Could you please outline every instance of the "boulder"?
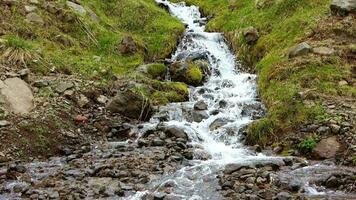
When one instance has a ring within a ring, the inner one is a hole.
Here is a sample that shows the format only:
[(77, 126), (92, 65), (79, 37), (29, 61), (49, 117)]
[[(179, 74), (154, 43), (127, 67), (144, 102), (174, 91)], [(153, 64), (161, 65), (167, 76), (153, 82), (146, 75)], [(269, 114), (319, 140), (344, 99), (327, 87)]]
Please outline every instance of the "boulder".
[(211, 131), (215, 130), (227, 124), (228, 122), (229, 124), (229, 120), (224, 118), (219, 118), (215, 120), (210, 124), (210, 126), (209, 127)]
[(244, 37), (246, 41), (248, 44), (252, 44), (256, 42), (259, 38), (259, 35), (257, 29), (252, 27), (248, 27), (250, 28), (245, 29), (243, 32)]
[(350, 13), (356, 13), (356, 1), (354, 0), (333, 0), (330, 6), (330, 8), (333, 14), (335, 15), (346, 16)]
[(231, 163), (231, 164), (226, 165), (224, 170), (224, 174), (230, 174), (243, 168), (244, 166), (240, 164), (235, 163)]
[(69, 7), (75, 11), (82, 15), (85, 15), (87, 12), (84, 7), (76, 3), (70, 1), (66, 1), (68, 2), (66, 3), (68, 7)]
[(209, 116), (207, 112), (205, 111), (201, 111), (193, 110), (192, 113), (193, 121), (198, 122), (200, 122), (205, 119), (209, 118)]
[(165, 129), (165, 133), (168, 137), (172, 137), (181, 138), (185, 140), (188, 140), (188, 136), (184, 129), (180, 128), (176, 126), (170, 126)]
[(26, 82), (18, 78), (10, 78), (3, 81), (5, 82), (0, 81), (0, 105), (3, 105), (5, 109), (16, 114), (24, 114), (28, 113), (33, 109), (34, 105), (34, 98), (32, 92), (30, 88)]
[(298, 45), (291, 49), (289, 53), (289, 57), (291, 58), (299, 56), (305, 55), (311, 52), (312, 48), (311, 47), (308, 43), (304, 42), (299, 44)]
[(151, 119), (150, 118), (152, 114), (152, 107), (150, 101), (146, 98), (131, 91), (122, 91), (124, 92), (119, 92), (115, 97), (110, 100), (107, 106), (107, 108), (110, 112), (114, 113), (118, 113), (129, 118), (141, 120), (145, 121), (149, 119)]
[(30, 22), (31, 23), (42, 25), (44, 25), (44, 21), (42, 17), (39, 15), (33, 12), (32, 12), (26, 15), (26, 21)]
[(203, 100), (201, 100), (197, 102), (194, 104), (194, 110), (207, 110), (208, 106)]
[(179, 61), (181, 62), (176, 62), (171, 65), (169, 69), (172, 81), (183, 82), (189, 85), (197, 86), (202, 84), (204, 77), (204, 75), (201, 68), (195, 64), (191, 62)]
[(336, 154), (339, 150), (341, 148), (341, 144), (338, 141), (336, 136), (335, 136), (325, 139), (321, 140), (313, 150), (314, 154), (319, 158), (323, 159), (334, 158)]

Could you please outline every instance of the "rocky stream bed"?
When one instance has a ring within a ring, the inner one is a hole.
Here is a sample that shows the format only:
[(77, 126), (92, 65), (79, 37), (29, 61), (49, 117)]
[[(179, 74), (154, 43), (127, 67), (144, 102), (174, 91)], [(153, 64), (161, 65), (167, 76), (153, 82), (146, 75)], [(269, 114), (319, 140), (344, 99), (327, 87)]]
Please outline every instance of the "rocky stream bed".
[(189, 199), (193, 200), (204, 199), (247, 199), (251, 200), (266, 199), (284, 200), (295, 199), (356, 199), (356, 169), (349, 167), (338, 166), (328, 161), (318, 162), (296, 157), (279, 157), (268, 151), (262, 151), (244, 145), (244, 127), (252, 121), (263, 117), (265, 110), (257, 95), (256, 75), (245, 73), (239, 70), (240, 65), (231, 51), (230, 51), (221, 33), (209, 33), (204, 31), (207, 19), (201, 16), (197, 6), (188, 6), (183, 3), (174, 4), (163, 0), (156, 0), (159, 4), (165, 7), (186, 25), (187, 31), (169, 62), (185, 62), (189, 60), (208, 60), (211, 75), (202, 86), (190, 88), (190, 100), (186, 102), (170, 104), (160, 107), (149, 122), (136, 125), (128, 124), (117, 124), (104, 141), (99, 141), (94, 145), (87, 145), (77, 150), (68, 152), (66, 157), (54, 157), (45, 161), (35, 161), (30, 163), (14, 162), (0, 164), (0, 200), (11, 199), (123, 199), (132, 200), (139, 199), (168, 200)]

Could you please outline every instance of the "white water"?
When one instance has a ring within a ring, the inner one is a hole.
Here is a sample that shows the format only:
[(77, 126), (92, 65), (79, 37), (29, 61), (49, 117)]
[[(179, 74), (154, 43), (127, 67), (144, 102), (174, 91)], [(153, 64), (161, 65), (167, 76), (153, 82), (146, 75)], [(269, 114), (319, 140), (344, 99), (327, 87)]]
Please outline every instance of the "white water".
[[(189, 102), (168, 105), (165, 109), (169, 112), (169, 121), (164, 123), (167, 127), (173, 125), (185, 129), (194, 145), (202, 147), (213, 157), (210, 160), (204, 161), (195, 160), (193, 166), (185, 167), (172, 175), (169, 175), (156, 183), (156, 191), (159, 191), (161, 185), (168, 181), (173, 181), (176, 185), (174, 193), (182, 199), (220, 199), (221, 197), (216, 191), (217, 185), (216, 172), (228, 163), (247, 163), (257, 161), (261, 162), (273, 159), (260, 154), (256, 155), (254, 152), (249, 150), (241, 144), (241, 136), (237, 132), (245, 125), (252, 122), (252, 116), (246, 116), (242, 115), (243, 105), (252, 104), (261, 104), (257, 101), (256, 82), (256, 75), (245, 73), (239, 71), (239, 64), (235, 59), (235, 57), (228, 47), (221, 33), (212, 33), (204, 31), (205, 27), (204, 23), (206, 19), (201, 17), (198, 7), (194, 6), (186, 6), (184, 2), (175, 4), (162, 0), (156, 0), (157, 2), (168, 6), (171, 14), (181, 20), (187, 27), (186, 34), (179, 45), (177, 50), (171, 59), (173, 62), (179, 60), (184, 60), (184, 55), (188, 56), (191, 52), (204, 52), (208, 58), (212, 72), (210, 78), (205, 82), (203, 86), (190, 89), (191, 97)], [(200, 123), (196, 122), (191, 122), (184, 114), (184, 110), (192, 110), (195, 103), (202, 99), (208, 106), (208, 113), (218, 109), (219, 113), (216, 115), (211, 115)], [(210, 131), (209, 127), (214, 121), (220, 118), (229, 120), (227, 124), (215, 130)], [(128, 199), (140, 199), (145, 193), (141, 192)], [(219, 107), (219, 102), (223, 100), (228, 104), (223, 108)], [(147, 126), (154, 126), (158, 123), (153, 118)], [(233, 130), (233, 134), (228, 133), (228, 129)], [(205, 92), (200, 92), (203, 88)]]

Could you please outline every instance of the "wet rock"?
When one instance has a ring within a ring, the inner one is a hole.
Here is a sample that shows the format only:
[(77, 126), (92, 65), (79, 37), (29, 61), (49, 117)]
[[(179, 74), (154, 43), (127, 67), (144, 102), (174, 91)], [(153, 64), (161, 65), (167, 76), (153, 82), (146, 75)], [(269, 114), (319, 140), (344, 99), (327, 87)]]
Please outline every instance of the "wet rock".
[(274, 198), (273, 196), (273, 200), (292, 200), (292, 196), (287, 192), (282, 192), (278, 193)]
[(66, 2), (66, 3), (68, 7), (69, 7), (75, 11), (82, 15), (85, 15), (87, 12), (84, 7), (76, 3), (69, 1)]
[(171, 80), (179, 82), (183, 82), (189, 85), (193, 85), (196, 86), (201, 85), (204, 78), (204, 74), (203, 74), (201, 69), (198, 66), (191, 62), (185, 61), (179, 61), (170, 65), (169, 71), (171, 76)]
[(248, 44), (252, 44), (256, 42), (259, 38), (259, 36), (258, 32), (256, 28), (251, 27), (246, 29), (243, 32), (244, 37), (246, 41)]
[(44, 21), (41, 16), (37, 14), (32, 12), (32, 13), (27, 14), (26, 17), (26, 21), (28, 21), (28, 22), (40, 25), (44, 25)]
[(243, 168), (244, 166), (240, 164), (233, 163), (231, 164), (226, 165), (224, 170), (224, 174), (230, 174)]
[(56, 92), (61, 94), (61, 93), (65, 92), (65, 91), (70, 89), (74, 87), (74, 86), (73, 82), (62, 82), (58, 83), (58, 84), (55, 89)]
[(207, 112), (205, 111), (197, 111), (196, 110), (192, 111), (192, 113), (193, 121), (198, 122), (200, 122), (205, 119), (209, 118), (209, 116)]
[(311, 52), (312, 48), (311, 47), (308, 43), (304, 42), (299, 44), (298, 45), (291, 49), (289, 53), (289, 57), (291, 58), (299, 56), (305, 55)]
[(313, 53), (320, 55), (327, 56), (333, 55), (335, 54), (335, 50), (331, 48), (325, 47), (315, 47), (317, 48), (313, 48)]
[(211, 123), (213, 124), (210, 124), (209, 129), (212, 131), (217, 129), (229, 123), (229, 120), (224, 118), (219, 118), (215, 120)]
[(341, 145), (338, 141), (336, 136), (335, 136), (325, 139), (321, 140), (313, 150), (313, 152), (317, 157), (322, 159), (329, 158), (334, 158), (336, 154), (340, 149)]
[(176, 56), (176, 60), (179, 61), (183, 60), (190, 61), (203, 60), (207, 60), (208, 58), (208, 53), (206, 50), (205, 52), (199, 51), (192, 51), (194, 52), (184, 53), (186, 52), (181, 53)]
[(207, 110), (208, 106), (203, 100), (202, 100), (198, 101), (198, 102), (194, 104), (194, 109), (197, 110)]
[(333, 14), (335, 15), (346, 16), (350, 13), (356, 13), (356, 1), (352, 0), (333, 0), (330, 6), (330, 8)]
[(24, 114), (28, 113), (32, 110), (34, 106), (34, 101), (33, 103), (34, 98), (31, 90), (27, 83), (22, 80), (18, 78), (10, 78), (3, 81), (5, 82), (0, 81), (0, 103), (4, 104), (5, 109), (16, 114)]
[(163, 200), (165, 198), (166, 194), (165, 193), (157, 192), (154, 194), (154, 200)]
[(188, 140), (188, 138), (187, 134), (184, 129), (180, 128), (176, 126), (170, 126), (165, 129), (165, 133), (168, 137), (172, 137), (181, 138), (185, 140)]
[(146, 120), (150, 119), (150, 118), (152, 114), (152, 108), (151, 104), (148, 99), (147, 99), (142, 96), (130, 91), (123, 91), (125, 92), (120, 92), (112, 99), (110, 101), (107, 106), (107, 109), (113, 113), (118, 113), (129, 118), (141, 120), (145, 121)]
[(201, 160), (207, 160), (212, 158), (212, 156), (206, 151), (202, 149), (195, 149), (194, 152), (193, 157), (194, 155), (194, 159)]
[(13, 186), (13, 191), (16, 193), (23, 193), (27, 191), (28, 189), (29, 191), (29, 185), (25, 183), (18, 183)]

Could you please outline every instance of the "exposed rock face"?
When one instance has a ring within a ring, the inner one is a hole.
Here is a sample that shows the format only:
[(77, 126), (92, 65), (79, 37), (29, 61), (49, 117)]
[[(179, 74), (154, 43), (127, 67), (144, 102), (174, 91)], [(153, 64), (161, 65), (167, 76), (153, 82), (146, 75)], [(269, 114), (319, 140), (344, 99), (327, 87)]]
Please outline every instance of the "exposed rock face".
[(317, 157), (318, 156), (320, 158), (333, 158), (339, 150), (341, 146), (339, 142), (337, 141), (337, 137), (333, 136), (326, 139), (321, 140), (313, 150)]
[(151, 117), (152, 113), (152, 109), (151, 104), (147, 99), (142, 96), (130, 91), (126, 91), (124, 92), (119, 92), (108, 104), (107, 109), (112, 112), (121, 114), (124, 116), (134, 119), (143, 120), (147, 120)]
[(330, 6), (332, 13), (336, 15), (345, 16), (349, 14), (350, 13), (356, 13), (356, 1), (354, 0), (333, 0)]
[(291, 50), (289, 53), (289, 57), (291, 58), (299, 56), (305, 55), (311, 52), (312, 48), (311, 47), (308, 43), (304, 42), (297, 45), (297, 46), (292, 49)]
[(6, 109), (16, 114), (25, 114), (29, 112), (33, 109), (34, 105), (33, 99), (34, 99), (32, 92), (27, 83), (22, 80), (18, 78), (10, 78), (3, 81), (5, 82), (0, 81), (0, 105), (3, 104), (5, 108)]
[(258, 32), (256, 28), (251, 27), (246, 29), (243, 32), (244, 37), (246, 41), (248, 44), (252, 44), (256, 42), (259, 38), (259, 36)]

